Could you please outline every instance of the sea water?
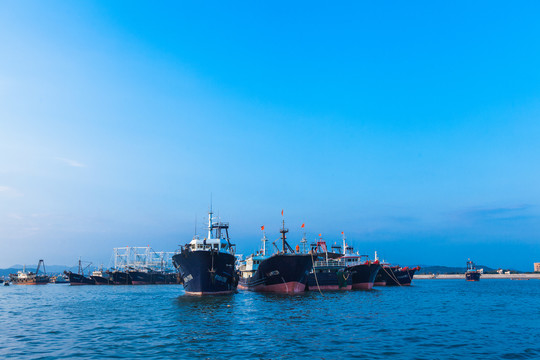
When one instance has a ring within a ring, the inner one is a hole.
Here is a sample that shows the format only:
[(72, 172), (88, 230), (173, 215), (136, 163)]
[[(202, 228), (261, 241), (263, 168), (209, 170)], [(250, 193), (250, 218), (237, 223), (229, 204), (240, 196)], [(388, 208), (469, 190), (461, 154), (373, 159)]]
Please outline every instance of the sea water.
[(142, 286), (78, 286), (60, 285), (0, 287), (0, 358), (35, 359), (100, 359), (129, 358), (176, 359), (180, 358), (241, 359), (311, 358), (318, 359), (540, 359), (540, 281), (484, 280), (472, 283), (461, 280), (414, 280), (412, 287), (381, 287), (374, 290), (324, 293), (312, 292), (295, 296), (264, 294), (241, 291), (235, 295), (198, 297), (187, 296), (180, 285)]

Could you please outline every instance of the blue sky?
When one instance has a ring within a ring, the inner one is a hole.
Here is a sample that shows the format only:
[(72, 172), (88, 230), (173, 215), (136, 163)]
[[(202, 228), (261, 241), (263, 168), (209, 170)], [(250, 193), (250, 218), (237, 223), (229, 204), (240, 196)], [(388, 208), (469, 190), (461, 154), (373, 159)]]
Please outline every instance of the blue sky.
[(533, 261), (540, 261), (540, 167), (540, 67), (538, 3), (470, 2), (365, 3), (263, 2), (189, 4), (129, 2), (2, 2), (0, 15), (0, 266), (36, 262), (41, 257), (48, 263), (73, 265), (78, 258), (107, 263), (114, 246), (149, 245), (158, 250), (172, 250), (191, 239), (197, 218), (200, 233), (212, 192), (216, 211), (231, 224), (231, 236), (245, 254), (259, 246), (260, 226), (265, 224), (269, 236), (277, 238), (283, 208), (293, 244), (301, 238), (300, 224), (305, 223), (310, 240), (320, 233), (331, 243), (339, 239), (342, 230), (362, 254), (376, 251), (392, 263), (462, 265), (469, 256), (480, 264), (531, 270)]

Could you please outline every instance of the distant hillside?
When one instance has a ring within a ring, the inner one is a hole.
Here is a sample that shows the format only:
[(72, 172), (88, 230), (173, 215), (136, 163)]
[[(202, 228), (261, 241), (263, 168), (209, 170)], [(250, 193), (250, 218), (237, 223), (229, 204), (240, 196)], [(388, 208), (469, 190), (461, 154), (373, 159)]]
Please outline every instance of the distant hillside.
[[(54, 274), (61, 273), (65, 270), (71, 270), (73, 269), (65, 265), (45, 265), (45, 268), (48, 274)], [(10, 274), (16, 273), (21, 270), (23, 269), (23, 265), (15, 264), (17, 265), (14, 265), (9, 268), (4, 269), (0, 269), (0, 276), (7, 276)], [(35, 272), (37, 266), (35, 265), (31, 265), (33, 266), (26, 266), (26, 271), (30, 271)], [(40, 269), (41, 273), (42, 269)]]
[[(421, 267), (421, 271), (418, 271), (418, 274), (462, 274), (466, 271), (466, 267), (451, 267), (435, 265), (425, 265)], [(491, 273), (491, 272), (495, 273), (497, 270), (484, 265), (476, 265), (476, 269), (483, 269), (485, 273)], [(512, 270), (514, 273), (518, 271)]]

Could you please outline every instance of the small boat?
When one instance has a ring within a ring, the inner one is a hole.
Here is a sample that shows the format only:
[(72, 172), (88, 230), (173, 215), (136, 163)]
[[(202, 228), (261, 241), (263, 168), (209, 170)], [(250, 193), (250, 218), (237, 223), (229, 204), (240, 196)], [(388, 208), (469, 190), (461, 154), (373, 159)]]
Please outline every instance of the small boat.
[[(35, 273), (31, 272), (26, 272), (25, 265), (22, 271), (18, 271), (17, 274), (10, 274), (10, 282), (16, 285), (45, 285), (49, 283), (49, 276), (46, 275), (45, 265), (43, 260), (39, 260), (37, 268)], [(43, 264), (43, 273), (39, 275), (40, 268)]]
[(466, 281), (479, 281), (480, 279), (481, 273), (476, 268), (475, 264), (469, 259), (468, 258), (467, 265), (467, 269), (465, 275)]
[(50, 278), (50, 283), (55, 284), (65, 284), (69, 283), (69, 278), (67, 278), (67, 276), (60, 274), (61, 275), (54, 276)]
[(263, 231), (263, 250), (251, 255), (243, 261), (239, 268), (240, 277), (238, 287), (241, 289), (259, 292), (269, 292), (290, 294), (304, 292), (306, 287), (309, 273), (313, 265), (312, 254), (296, 253), (291, 247), (286, 240), (286, 234), (289, 230), (284, 227), (284, 220), (281, 231), (282, 249), (271, 255), (266, 254), (266, 245), (267, 239)]

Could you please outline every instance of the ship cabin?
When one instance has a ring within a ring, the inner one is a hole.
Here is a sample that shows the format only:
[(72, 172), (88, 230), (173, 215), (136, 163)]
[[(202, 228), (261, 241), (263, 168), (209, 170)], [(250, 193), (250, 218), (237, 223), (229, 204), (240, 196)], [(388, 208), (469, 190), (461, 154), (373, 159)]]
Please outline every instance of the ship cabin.
[(228, 232), (229, 224), (221, 222), (214, 222), (212, 217), (213, 213), (211, 211), (209, 215), (208, 236), (202, 239), (196, 234), (191, 241), (185, 247), (187, 251), (212, 251), (230, 253), (234, 253), (234, 245), (230, 243)]
[(268, 256), (260, 254), (255, 254), (257, 255), (252, 255), (247, 258), (246, 259), (246, 260), (242, 262), (239, 268), (242, 277), (244, 278), (248, 278), (252, 277), (257, 270), (261, 262), (269, 258), (268, 257)]

